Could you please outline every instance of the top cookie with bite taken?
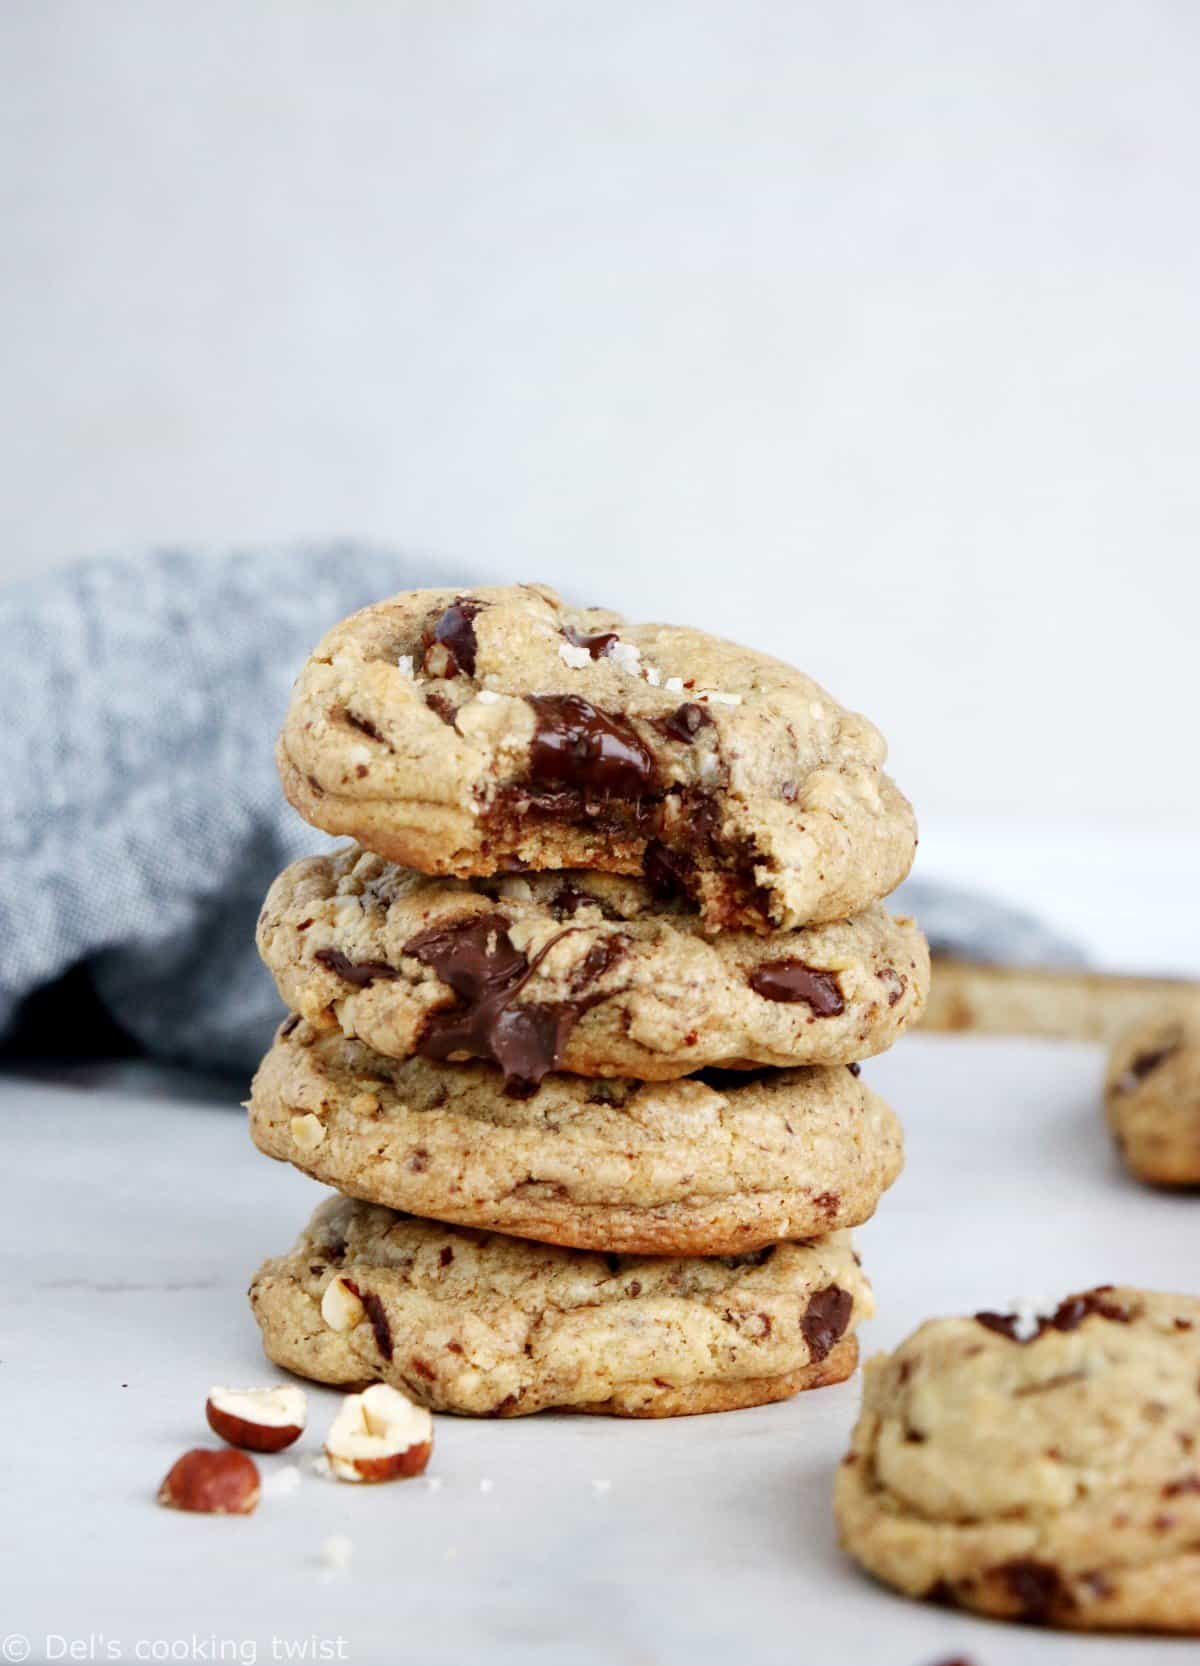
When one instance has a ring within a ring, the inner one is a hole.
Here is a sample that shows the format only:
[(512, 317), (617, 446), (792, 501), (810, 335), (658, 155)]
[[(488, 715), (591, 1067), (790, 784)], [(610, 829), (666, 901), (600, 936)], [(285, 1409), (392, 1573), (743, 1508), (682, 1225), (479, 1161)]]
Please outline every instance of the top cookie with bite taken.
[(277, 751), (287, 798), (310, 823), (419, 871), (469, 877), (523, 869), (580, 868), (643, 874), (661, 895), (688, 894), (709, 928), (785, 929), (849, 916), (889, 893), (909, 872), (917, 840), (912, 808), (883, 771), (886, 744), (867, 719), (842, 709), (814, 680), (776, 659), (685, 627), (628, 624), (613, 612), (568, 607), (546, 586), (405, 592), (353, 615), (326, 634), (298, 678)]

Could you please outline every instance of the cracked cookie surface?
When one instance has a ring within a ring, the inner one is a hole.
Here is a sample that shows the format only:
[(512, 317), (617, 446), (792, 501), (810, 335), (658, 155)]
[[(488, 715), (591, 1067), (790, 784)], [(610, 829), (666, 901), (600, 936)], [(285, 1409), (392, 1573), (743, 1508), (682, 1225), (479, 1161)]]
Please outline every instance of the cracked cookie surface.
[(256, 1076), (249, 1104), (251, 1136), (260, 1149), (357, 1198), (422, 1215), (575, 1247), (696, 1255), (740, 1252), (782, 1239), (814, 1236), (866, 1220), (902, 1166), (901, 1128), (890, 1109), (847, 1067), (740, 1073), (715, 1072), (659, 1083), (549, 1075), (532, 1097), (512, 1098), (493, 1067), (390, 1060), (361, 1043), (293, 1020), (284, 1025)]
[(765, 936), (740, 930), (706, 938), (695, 910), (681, 901), (659, 901), (641, 879), (576, 871), (468, 881), (424, 876), (353, 847), (337, 854), (297, 861), (274, 881), (260, 917), (257, 943), (287, 1005), (318, 1027), (337, 1026), (391, 1057), (484, 1058), (501, 1065), (513, 1083), (534, 1086), (550, 1070), (667, 1080), (712, 1064), (800, 1065), (849, 1063), (884, 1051), (921, 1011), (929, 980), (929, 953), (917, 926), (875, 905), (852, 920)]
[(843, 1544), (872, 1574), (902, 1591), (1005, 1618), (1075, 1629), (1200, 1631), (1200, 1299), (1102, 1286), (1066, 1300), (1048, 1316), (988, 1314), (926, 1322), (895, 1351), (867, 1362), (861, 1414), (835, 1486), (835, 1511)]
[(1200, 1015), (1180, 1010), (1139, 1025), (1118, 1039), (1110, 1054), (1105, 1085), (1105, 1102), (1109, 1125), (1122, 1159), (1133, 1173), (1149, 1183), (1170, 1186), (1200, 1186)]
[(421, 872), (483, 877), (510, 868), (582, 868), (645, 874), (658, 892), (693, 896), (710, 927), (768, 930), (848, 917), (891, 892), (911, 867), (916, 837), (912, 809), (883, 771), (885, 743), (867, 719), (844, 710), (811, 679), (779, 661), (695, 630), (662, 625), (630, 625), (606, 610), (568, 608), (550, 589), (531, 586), (404, 593), (356, 614), (329, 632), (306, 663), (295, 688), (277, 751), (284, 791), (311, 823)]
[[(268, 1357), (280, 1366), (329, 1384), (386, 1381), (433, 1410), (480, 1416), (517, 1416), (552, 1408), (637, 1417), (656, 1417), (748, 1407), (846, 1378), (857, 1362), (856, 1326), (873, 1312), (871, 1293), (845, 1232), (811, 1244), (780, 1244), (747, 1257), (720, 1259), (641, 1258), (574, 1251), (421, 1220), (350, 1200), (333, 1199), (320, 1206), (290, 1254), (263, 1263), (249, 1293)], [(326, 1293), (336, 1280), (351, 1297), (333, 1304)]]

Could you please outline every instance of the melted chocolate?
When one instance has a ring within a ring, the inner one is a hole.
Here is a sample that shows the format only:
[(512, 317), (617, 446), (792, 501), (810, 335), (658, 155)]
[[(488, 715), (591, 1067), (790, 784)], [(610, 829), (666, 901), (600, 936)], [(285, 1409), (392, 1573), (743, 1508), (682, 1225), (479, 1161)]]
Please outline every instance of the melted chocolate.
[(430, 639), (444, 646), (451, 657), (451, 664), (446, 671), (446, 676), (453, 676), (460, 670), (468, 676), (473, 676), (476, 668), (477, 640), (473, 621), (482, 604), (459, 596), (441, 615), (433, 626)]
[(345, 981), (359, 988), (365, 988), (376, 981), (394, 980), (400, 977), (399, 971), (386, 962), (374, 961), (353, 962), (341, 951), (334, 948), (324, 948), (316, 951), (313, 958)]
[(643, 874), (652, 895), (660, 900), (669, 900), (689, 894), (689, 884), (695, 872), (693, 860), (685, 854), (671, 850), (657, 839), (647, 843), (643, 856)]
[(712, 723), (711, 716), (704, 706), (694, 702), (685, 702), (675, 712), (662, 721), (661, 726), (666, 734), (685, 744), (690, 744), (700, 729)]
[(571, 992), (578, 993), (604, 976), (626, 954), (631, 939), (621, 933), (612, 933), (595, 942), (571, 975)]
[(651, 752), (626, 720), (603, 713), (580, 696), (535, 695), (526, 697), (535, 714), (536, 726), (531, 746), (530, 767), (532, 779), (539, 784), (555, 784), (632, 797), (644, 796), (654, 788), (655, 764)]
[(795, 958), (787, 958), (759, 965), (749, 978), (750, 987), (763, 998), (775, 1002), (807, 1004), (817, 1017), (837, 1016), (845, 1010), (837, 975), (810, 966)]
[(605, 656), (612, 644), (618, 640), (618, 633), (611, 631), (587, 635), (577, 632), (572, 627), (564, 627), (561, 634), (574, 646), (586, 649), (594, 661)]
[(1128, 1310), (1105, 1298), (1112, 1286), (1101, 1286), (1094, 1290), (1066, 1298), (1051, 1316), (1038, 1316), (1036, 1330), (1029, 1336), (1019, 1335), (1019, 1320), (1017, 1315), (987, 1311), (977, 1312), (974, 1317), (984, 1327), (1021, 1345), (1034, 1341), (1050, 1329), (1066, 1332), (1075, 1330), (1087, 1317), (1096, 1316), (1118, 1323), (1130, 1323), (1132, 1316)]
[[(554, 936), (532, 961), (512, 944), (504, 915), (490, 914), (426, 930), (407, 942), (404, 951), (432, 969), (460, 998), (456, 1009), (430, 1013), (418, 1045), (421, 1056), (441, 1061), (459, 1053), (495, 1062), (504, 1071), (507, 1092), (517, 1097), (532, 1093), (546, 1074), (556, 1067), (573, 1026), (600, 996), (553, 1003), (516, 1003), (516, 997), (547, 952), (565, 933)], [(605, 966), (617, 957), (613, 952), (606, 957)]]
[(834, 1284), (812, 1295), (801, 1321), (801, 1329), (807, 1343), (811, 1360), (814, 1364), (822, 1362), (845, 1332), (850, 1320), (853, 1307), (853, 1299), (850, 1293)]

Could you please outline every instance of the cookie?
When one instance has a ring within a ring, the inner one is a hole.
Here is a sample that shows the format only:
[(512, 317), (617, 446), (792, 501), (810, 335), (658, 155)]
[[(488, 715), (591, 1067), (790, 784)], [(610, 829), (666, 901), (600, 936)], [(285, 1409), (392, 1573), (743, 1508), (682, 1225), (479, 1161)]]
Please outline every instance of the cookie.
[(1181, 979), (1140, 977), (1071, 969), (992, 965), (956, 961), (940, 955), (934, 946), (932, 987), (921, 1021), (925, 1030), (1056, 1037), (1112, 1043), (1135, 1024), (1153, 1021), (1167, 1005), (1174, 1009), (1187, 1005), (1200, 1014), (1200, 984)]
[(259, 921), (258, 946), (286, 1004), (318, 1027), (336, 1026), (390, 1056), (489, 1060), (504, 1068), (512, 1089), (533, 1088), (550, 1070), (668, 1080), (710, 1064), (843, 1064), (884, 1051), (921, 1009), (929, 978), (927, 947), (915, 925), (874, 905), (855, 919), (766, 937), (744, 931), (705, 938), (696, 911), (680, 901), (659, 902), (641, 879), (579, 872), (465, 880), (426, 877), (355, 848), (294, 863), (273, 884)]
[(840, 1232), (812, 1244), (780, 1244), (743, 1257), (707, 1259), (645, 1258), (580, 1252), (427, 1221), (338, 1198), (321, 1204), (290, 1255), (265, 1262), (251, 1285), (250, 1298), (271, 1361), (321, 1382), (346, 1385), (383, 1380), (434, 1410), (481, 1416), (519, 1416), (554, 1407), (625, 1416), (654, 1417), (733, 1409), (786, 1398), (799, 1390), (842, 1380), (853, 1371), (858, 1351), (853, 1329), (874, 1310), (848, 1235)]
[(779, 1239), (812, 1236), (866, 1220), (902, 1165), (901, 1133), (893, 1113), (847, 1067), (737, 1074), (713, 1072), (660, 1084), (549, 1075), (533, 1096), (513, 1098), (493, 1068), (391, 1060), (358, 1042), (290, 1020), (256, 1075), (249, 1104), (251, 1134), (259, 1148), (351, 1196), (430, 1217), (576, 1247), (663, 1254), (718, 1254), (745, 1251)]
[(1106, 1075), (1105, 1100), (1110, 1129), (1124, 1162), (1137, 1177), (1157, 1185), (1200, 1186), (1200, 1013), (1168, 1010), (1126, 1032), (1113, 1046)]
[(835, 1511), (844, 1547), (873, 1575), (907, 1593), (1010, 1619), (1083, 1630), (1131, 1629), (1200, 1632), (1200, 1300), (1127, 1288), (1101, 1287), (1064, 1300), (1051, 1315), (986, 1313), (925, 1323), (894, 1352), (867, 1363), (861, 1414), (835, 1486)]
[(844, 710), (812, 680), (781, 662), (691, 629), (659, 625), (632, 626), (605, 610), (569, 608), (544, 586), (405, 593), (353, 615), (326, 635), (299, 676), (281, 736), (278, 759), (285, 792), (294, 806), (319, 829), (350, 836), (382, 856), (428, 873), (483, 877), (504, 870), (582, 868), (645, 875), (657, 893), (691, 895), (711, 928), (785, 929), (850, 916), (892, 891), (911, 867), (916, 837), (911, 807), (882, 771), (885, 743), (870, 722)]

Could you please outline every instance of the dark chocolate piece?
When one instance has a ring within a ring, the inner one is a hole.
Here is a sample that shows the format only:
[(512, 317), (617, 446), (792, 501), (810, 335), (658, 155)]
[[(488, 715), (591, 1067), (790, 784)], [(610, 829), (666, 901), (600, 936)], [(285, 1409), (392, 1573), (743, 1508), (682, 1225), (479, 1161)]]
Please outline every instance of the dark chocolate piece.
[(572, 1027), (599, 997), (584, 997), (556, 1003), (516, 1003), (516, 997), (543, 958), (567, 931), (553, 936), (532, 961), (512, 944), (505, 915), (489, 914), (422, 931), (405, 945), (404, 952), (426, 964), (458, 995), (458, 1007), (430, 1013), (416, 1050), (424, 1057), (443, 1061), (459, 1053), (497, 1063), (504, 1072), (507, 1091), (514, 1096), (530, 1094), (558, 1063)]
[(658, 840), (652, 840), (647, 843), (643, 856), (643, 875), (653, 896), (660, 900), (670, 900), (689, 894), (689, 883), (694, 873), (694, 864), (688, 856), (670, 849)]
[(685, 744), (690, 744), (701, 729), (713, 722), (710, 714), (703, 705), (693, 702), (685, 702), (673, 713), (662, 721), (661, 726), (666, 734)]
[(853, 1307), (853, 1299), (850, 1293), (835, 1285), (831, 1285), (812, 1295), (801, 1321), (801, 1329), (807, 1343), (812, 1364), (822, 1362), (845, 1332), (849, 1323)]
[(441, 615), (432, 628), (429, 640), (438, 642), (447, 649), (452, 661), (445, 674), (452, 677), (460, 670), (468, 676), (474, 676), (476, 667), (477, 640), (473, 621), (482, 604), (459, 596)]
[(379, 743), (387, 744), (383, 735), (374, 723), (347, 709), (344, 718), (349, 725)]
[(763, 998), (774, 1002), (795, 1003), (804, 1002), (817, 1017), (837, 1016), (845, 1010), (839, 982), (835, 974), (812, 967), (795, 958), (790, 957), (759, 965), (749, 978), (750, 987)]
[(1017, 1315), (987, 1311), (977, 1312), (973, 1317), (984, 1327), (1022, 1345), (1035, 1341), (1049, 1329), (1067, 1332), (1074, 1330), (1089, 1316), (1098, 1316), (1117, 1323), (1129, 1323), (1133, 1317), (1128, 1310), (1105, 1298), (1113, 1286), (1101, 1286), (1093, 1290), (1066, 1298), (1050, 1316), (1038, 1316), (1036, 1329), (1030, 1336), (1021, 1336), (1018, 1331), (1019, 1321)]
[(602, 712), (580, 696), (534, 695), (526, 697), (535, 714), (536, 726), (531, 746), (530, 767), (532, 779), (539, 784), (560, 784), (630, 797), (645, 795), (652, 790), (656, 776), (653, 756), (629, 722)]
[(381, 1298), (373, 1292), (360, 1292), (359, 1297), (371, 1325), (380, 1354), (389, 1361), (393, 1358), (394, 1344), (389, 1321)]
[(1029, 1558), (1020, 1558), (1000, 1565), (992, 1571), (1001, 1578), (1020, 1609), (1019, 1618), (1034, 1624), (1047, 1624), (1058, 1610), (1074, 1606), (1074, 1600), (1058, 1569), (1052, 1565)]
[(353, 962), (340, 950), (333, 948), (324, 948), (317, 951), (312, 958), (345, 981), (359, 988), (365, 988), (374, 982), (398, 979), (401, 975), (399, 971), (386, 962), (374, 961)]
[(581, 634), (570, 627), (564, 627), (561, 633), (569, 643), (577, 647), (584, 648), (588, 651), (592, 659), (596, 660), (606, 655), (611, 645), (619, 639), (618, 633), (614, 631), (597, 633), (590, 635)]
[(1126, 1093), (1134, 1091), (1138, 1085), (1170, 1058), (1179, 1050), (1181, 1042), (1176, 1039), (1156, 1049), (1137, 1055), (1118, 1079), (1115, 1085), (1117, 1092)]

